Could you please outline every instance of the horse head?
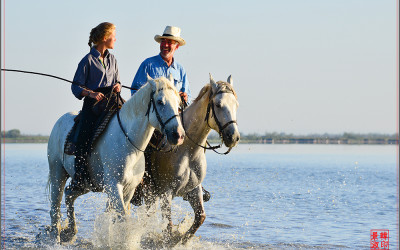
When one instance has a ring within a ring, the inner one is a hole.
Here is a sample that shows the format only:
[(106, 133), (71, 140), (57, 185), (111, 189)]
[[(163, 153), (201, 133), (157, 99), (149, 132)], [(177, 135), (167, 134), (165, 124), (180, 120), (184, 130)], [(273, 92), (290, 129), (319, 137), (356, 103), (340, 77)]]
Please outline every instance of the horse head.
[(233, 88), (233, 83), (231, 75), (228, 77), (227, 82), (219, 81), (215, 82), (210, 73), (210, 85), (211, 87), (209, 104), (207, 110), (207, 115), (208, 123), (210, 127), (218, 132), (222, 138), (224, 143), (228, 147), (234, 147), (238, 142), (240, 138), (240, 135), (236, 121), (236, 114), (238, 106), (237, 96)]
[(149, 119), (150, 124), (161, 132), (166, 135), (168, 142), (172, 145), (178, 145), (182, 144), (185, 134), (179, 116), (178, 109), (180, 105), (181, 101), (180, 97), (176, 89), (173, 84), (173, 79), (170, 73), (169, 79), (162, 77), (153, 80), (150, 76), (147, 76), (147, 81), (151, 86), (152, 90), (152, 94), (151, 99), (149, 103), (147, 112)]

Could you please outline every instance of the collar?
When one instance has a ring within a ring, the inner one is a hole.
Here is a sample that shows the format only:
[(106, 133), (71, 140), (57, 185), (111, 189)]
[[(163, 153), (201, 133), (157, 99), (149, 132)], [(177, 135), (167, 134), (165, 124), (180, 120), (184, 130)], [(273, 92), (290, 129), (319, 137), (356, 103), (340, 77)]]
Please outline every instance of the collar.
[[(160, 54), (159, 53), (157, 57), (160, 62), (160, 63), (164, 64), (168, 67), (167, 63), (164, 61), (161, 55), (162, 54)], [(174, 57), (172, 63), (170, 67), (171, 67), (175, 69), (177, 68), (176, 65)]]
[[(98, 58), (102, 55), (101, 54), (95, 47), (94, 45), (91, 49), (90, 54), (94, 56), (96, 58)], [(109, 52), (107, 48), (104, 53), (104, 57), (108, 57), (110, 53)]]

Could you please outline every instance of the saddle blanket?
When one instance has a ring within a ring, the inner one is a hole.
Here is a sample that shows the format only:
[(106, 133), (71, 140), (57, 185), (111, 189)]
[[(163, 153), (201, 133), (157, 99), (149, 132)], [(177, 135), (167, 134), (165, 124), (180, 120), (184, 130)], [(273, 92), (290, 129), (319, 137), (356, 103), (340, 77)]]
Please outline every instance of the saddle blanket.
[[(76, 151), (75, 140), (77, 132), (77, 127), (79, 123), (80, 117), (80, 112), (74, 119), (74, 124), (72, 128), (68, 134), (64, 145), (64, 153), (68, 155), (75, 155)], [(107, 112), (102, 122), (95, 128), (94, 129), (95, 131), (90, 141), (89, 149), (91, 149), (94, 144), (95, 143), (97, 138), (101, 135), (107, 126), (112, 117), (115, 115), (116, 111), (115, 110), (113, 111)]]
[[(111, 92), (109, 99), (113, 101), (111, 102), (104, 99), (97, 104), (94, 108), (93, 111), (97, 116), (95, 124), (93, 128), (93, 132), (88, 144), (86, 150), (90, 153), (94, 144), (100, 135), (103, 133), (111, 119), (122, 106), (125, 100), (121, 98), (117, 98), (115, 93)], [(76, 155), (76, 144), (78, 139), (79, 122), (82, 116), (80, 112), (74, 119), (74, 124), (72, 128), (69, 132), (66, 138), (64, 145), (64, 153), (70, 155)]]

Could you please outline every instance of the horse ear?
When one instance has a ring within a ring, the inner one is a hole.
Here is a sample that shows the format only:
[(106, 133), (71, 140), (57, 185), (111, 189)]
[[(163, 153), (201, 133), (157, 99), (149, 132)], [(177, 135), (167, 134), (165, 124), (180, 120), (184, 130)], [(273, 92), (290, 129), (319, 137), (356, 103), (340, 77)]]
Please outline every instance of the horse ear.
[(210, 77), (210, 84), (212, 87), (215, 92), (217, 88), (218, 87), (211, 74), (212, 73), (209, 73)]
[(155, 90), (157, 88), (156, 83), (153, 78), (151, 78), (147, 73), (147, 82), (149, 82), (153, 90)]
[(172, 84), (174, 84), (174, 79), (172, 75), (172, 73), (169, 74), (169, 79)]
[(227, 80), (228, 83), (233, 86), (233, 81), (231, 75), (230, 75)]
[(215, 82), (211, 74), (212, 73), (209, 73), (210, 79), (210, 83), (216, 84), (215, 83)]

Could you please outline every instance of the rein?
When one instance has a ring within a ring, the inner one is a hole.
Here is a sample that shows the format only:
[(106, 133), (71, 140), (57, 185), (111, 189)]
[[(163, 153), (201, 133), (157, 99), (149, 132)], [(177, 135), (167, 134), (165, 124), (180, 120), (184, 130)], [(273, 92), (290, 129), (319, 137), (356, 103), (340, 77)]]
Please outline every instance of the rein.
[(221, 145), (214, 146), (206, 147), (202, 145), (201, 145), (193, 140), (188, 134), (186, 131), (184, 124), (183, 109), (181, 113), (181, 118), (182, 126), (185, 132), (186, 137), (187, 137), (195, 144), (199, 147), (200, 147), (206, 150), (214, 150), (221, 147)]
[[(174, 118), (178, 116), (179, 115), (174, 115), (168, 119), (165, 123), (163, 122), (161, 117), (157, 109), (155, 104), (154, 97), (155, 92), (153, 90), (150, 96), (150, 100), (148, 106), (147, 112), (144, 115), (148, 117), (148, 121), (149, 119), (151, 105), (153, 105), (153, 111), (155, 111), (157, 119), (160, 124), (163, 131), (164, 131), (165, 126)], [(144, 153), (145, 151), (145, 149), (143, 150), (137, 147), (132, 141), (129, 137), (122, 125), (121, 118), (120, 120), (119, 112), (120, 110), (118, 109), (117, 113), (117, 117), (119, 125), (123, 133), (132, 146), (138, 150)], [(117, 93), (117, 98), (120, 99), (120, 93)]]
[[(210, 92), (209, 99), (209, 103), (207, 107), (207, 111), (206, 116), (204, 121), (207, 121), (207, 125), (211, 128), (208, 121), (209, 121), (210, 115), (210, 109), (212, 110), (212, 114), (216, 123), (218, 127), (219, 131), (218, 132), (221, 139), (222, 137), (222, 131), (229, 125), (233, 123), (237, 123), (237, 121), (235, 120), (230, 121), (226, 123), (226, 124), (222, 126), (216, 115), (214, 107), (213, 97), (214, 97), (219, 94), (226, 93), (232, 93), (234, 92), (230, 89), (224, 91), (221, 90), (216, 92), (213, 96), (212, 89)], [(181, 116), (182, 125), (185, 131), (186, 136), (195, 144), (205, 150), (212, 150), (216, 153), (221, 155), (225, 155), (229, 153), (233, 147), (229, 147), (229, 149), (224, 153), (217, 152), (216, 149), (221, 148), (222, 144), (222, 139), (220, 144), (216, 146), (211, 146), (209, 142), (207, 140), (206, 143), (209, 147), (208, 147), (201, 145), (193, 140), (186, 132), (184, 125), (183, 111), (182, 109)]]

